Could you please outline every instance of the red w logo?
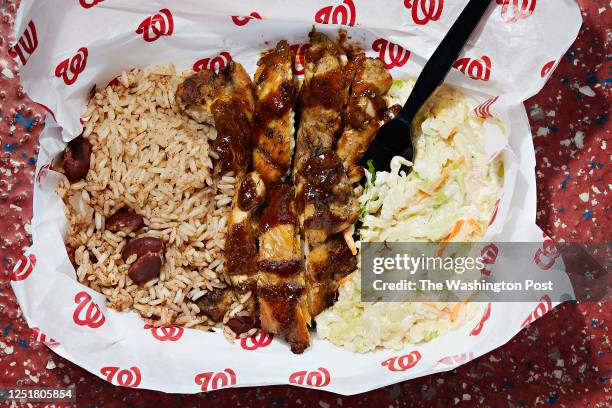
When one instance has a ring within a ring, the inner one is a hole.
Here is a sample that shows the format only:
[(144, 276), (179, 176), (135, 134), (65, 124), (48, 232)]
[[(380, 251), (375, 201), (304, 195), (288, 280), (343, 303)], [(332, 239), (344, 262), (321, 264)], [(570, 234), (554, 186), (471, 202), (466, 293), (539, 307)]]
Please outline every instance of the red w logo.
[(262, 19), (262, 17), (259, 13), (255, 12), (251, 12), (248, 16), (232, 16), (231, 18), (234, 24), (238, 26), (243, 26), (249, 23), (250, 20), (255, 19)]
[(145, 323), (144, 328), (146, 329), (150, 329), (152, 336), (156, 339), (160, 341), (172, 341), (170, 342), (178, 341), (182, 336), (184, 331), (184, 327), (172, 326), (166, 326), (156, 327)]
[(475, 336), (479, 335), (484, 327), (485, 322), (490, 318), (491, 312), (491, 303), (488, 303), (488, 304), (483, 315), (481, 319), (478, 323), (473, 329), (470, 333), (470, 336)]
[(553, 60), (551, 61), (550, 61), (543, 66), (541, 70), (541, 77), (544, 78), (554, 67), (557, 61)]
[(552, 310), (552, 303), (550, 297), (547, 295), (543, 295), (540, 300), (540, 303), (536, 307), (533, 312), (530, 313), (522, 324), (520, 328), (524, 328), (537, 319), (541, 317), (547, 313)]
[(141, 373), (138, 367), (131, 367), (128, 369), (119, 369), (119, 367), (109, 366), (107, 367), (103, 367), (100, 371), (102, 375), (106, 376), (106, 380), (116, 385), (127, 387), (136, 387), (140, 385), (141, 379)]
[(315, 387), (323, 387), (327, 386), (330, 382), (330, 372), (325, 368), (321, 367), (317, 370), (308, 372), (309, 371), (300, 371), (292, 373), (289, 378), (289, 382), (293, 384), (304, 385)]
[(249, 337), (242, 338), (240, 341), (240, 346), (245, 350), (254, 350), (260, 348), (266, 347), (271, 344), (273, 338), (273, 334), (271, 334), (261, 331), (259, 333), (253, 336)]
[(38, 39), (34, 22), (31, 19), (26, 29), (19, 39), (8, 51), (10, 56), (14, 58), (14, 57), (18, 56), (20, 61), (22, 65), (25, 65), (33, 52), (37, 49), (38, 45)]
[(10, 281), (20, 281), (26, 279), (31, 273), (33, 271), (36, 264), (36, 257), (33, 253), (26, 256), (24, 253), (20, 258), (15, 265), (11, 274), (10, 275)]
[(501, 9), (501, 14), (502, 20), (508, 23), (513, 23), (518, 21), (522, 19), (526, 19), (532, 15), (534, 11), (536, 6), (537, 0), (496, 0), (497, 4), (502, 6)]
[(488, 81), (490, 77), (491, 69), (491, 59), (487, 56), (483, 56), (479, 59), (472, 59), (467, 57), (457, 60), (452, 66), (457, 69), (469, 77), (475, 80), (479, 80)]
[(408, 60), (410, 55), (410, 51), (406, 50), (400, 45), (391, 42), (381, 38), (376, 40), (372, 44), (372, 49), (379, 53), (379, 58), (384, 64), (384, 68), (389, 69), (405, 65)]
[(105, 321), (105, 317), (97, 304), (93, 301), (91, 296), (86, 291), (82, 291), (76, 294), (74, 301), (78, 304), (73, 313), (73, 320), (77, 325), (90, 327), (91, 328), (97, 328), (103, 325)]
[(232, 59), (230, 54), (225, 50), (218, 55), (214, 57), (201, 59), (195, 62), (192, 68), (194, 72), (198, 72), (203, 69), (212, 70), (217, 72), (227, 66)]
[(83, 47), (78, 50), (78, 51), (73, 57), (61, 61), (57, 66), (55, 70), (55, 76), (59, 78), (61, 77), (66, 85), (71, 85), (75, 83), (80, 73), (83, 72), (86, 66), (88, 56), (88, 52), (87, 48)]
[(168, 36), (172, 35), (174, 26), (173, 17), (170, 11), (166, 7), (157, 13), (144, 19), (137, 28), (136, 33), (143, 35), (143, 39), (147, 42), (152, 42), (163, 36)]
[(474, 110), (475, 114), (479, 117), (485, 119), (493, 118), (493, 115), (491, 113), (490, 108), (499, 98), (497, 95), (496, 97), (489, 99), (476, 107)]
[(87, 9), (91, 8), (98, 4), (99, 3), (103, 2), (105, 0), (79, 0), (80, 5), (84, 8)]
[(209, 389), (214, 390), (227, 387), (236, 386), (236, 375), (234, 371), (230, 368), (225, 368), (224, 370), (216, 373), (212, 372), (208, 372), (197, 374), (194, 379), (196, 384), (201, 386), (201, 391), (204, 392), (208, 391)]
[(342, 4), (334, 6), (330, 5), (322, 8), (315, 13), (315, 22), (322, 24), (331, 24), (329, 23), (351, 26), (355, 26), (356, 16), (356, 9), (353, 0), (343, 0)]
[(415, 366), (421, 360), (422, 356), (420, 352), (415, 350), (405, 355), (392, 357), (382, 362), (381, 365), (386, 367), (390, 371), (398, 372), (399, 371), (405, 371)]
[(431, 21), (438, 21), (442, 13), (444, 5), (444, 0), (404, 0), (404, 6), (409, 9), (411, 9), (411, 16), (415, 24), (421, 25), (425, 25)]

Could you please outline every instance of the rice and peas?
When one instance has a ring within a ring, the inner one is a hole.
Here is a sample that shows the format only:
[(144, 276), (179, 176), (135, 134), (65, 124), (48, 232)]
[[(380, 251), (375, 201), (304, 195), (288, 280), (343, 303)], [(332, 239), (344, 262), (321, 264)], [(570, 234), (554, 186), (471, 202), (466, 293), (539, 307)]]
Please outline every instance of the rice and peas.
[[(85, 137), (94, 146), (86, 179), (72, 184), (65, 180), (59, 185), (70, 227), (65, 243), (75, 262), (78, 281), (107, 296), (109, 307), (120, 311), (135, 310), (148, 323), (158, 326), (173, 324), (206, 330), (225, 323), (232, 317), (247, 314), (241, 307), (250, 294), (234, 301), (220, 324), (216, 324), (201, 313), (196, 301), (209, 292), (230, 285), (223, 272), (225, 231), (236, 181), (232, 173), (214, 175), (210, 143), (216, 136), (215, 130), (192, 120), (180, 112), (175, 101), (176, 89), (187, 73), (178, 75), (171, 65), (121, 73), (117, 83), (95, 92), (83, 116)], [(361, 198), (363, 226), (359, 232), (361, 241), (407, 241), (476, 240), (484, 234), (495, 204), (501, 193), (503, 167), (499, 159), (489, 162), (484, 155), (482, 121), (470, 115), (467, 100), (458, 92), (445, 88), (433, 98), (425, 114), (415, 122), (415, 163), (411, 174), (398, 173), (402, 162), (395, 159), (390, 173), (367, 174), (366, 189)], [(316, 318), (318, 335), (353, 351), (364, 352), (379, 347), (399, 348), (405, 342), (427, 341), (456, 327), (473, 317), (477, 306), (473, 304), (464, 305), (407, 303), (397, 304), (360, 302), (359, 271), (355, 271), (341, 286), (338, 303)], [(128, 241), (143, 236), (162, 238), (166, 246), (160, 276), (141, 285), (134, 284), (126, 274), (134, 258), (123, 261), (121, 253)], [(145, 225), (138, 234), (108, 231), (103, 227), (107, 218), (127, 206), (143, 216)], [(396, 80), (389, 94), (392, 102), (404, 102), (412, 87), (412, 82)], [(235, 338), (235, 334), (224, 325), (225, 337)], [(251, 336), (256, 328), (239, 336)]]

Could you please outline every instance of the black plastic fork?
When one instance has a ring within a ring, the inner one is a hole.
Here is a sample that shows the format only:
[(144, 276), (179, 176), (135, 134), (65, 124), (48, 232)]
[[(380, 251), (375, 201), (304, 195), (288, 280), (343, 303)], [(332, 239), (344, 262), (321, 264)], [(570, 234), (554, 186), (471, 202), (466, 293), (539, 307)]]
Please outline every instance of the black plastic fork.
[(389, 171), (391, 159), (396, 156), (401, 156), (412, 162), (414, 153), (412, 142), (411, 125), (414, 118), (422, 107), (441, 84), (464, 47), (468, 39), (485, 13), (491, 0), (470, 0), (430, 58), (421, 72), (409, 97), (399, 114), (393, 119), (383, 125), (359, 163), (365, 166), (370, 159), (377, 171)]

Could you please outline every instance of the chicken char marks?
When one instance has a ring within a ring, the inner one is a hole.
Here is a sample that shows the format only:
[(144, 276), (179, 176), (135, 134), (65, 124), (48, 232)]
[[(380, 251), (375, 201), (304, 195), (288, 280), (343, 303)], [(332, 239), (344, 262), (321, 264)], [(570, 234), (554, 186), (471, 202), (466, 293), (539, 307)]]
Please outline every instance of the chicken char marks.
[[(226, 258), (225, 271), (231, 282), (234, 295), (237, 299), (251, 292), (251, 296), (245, 301), (244, 308), (253, 315), (257, 312), (256, 291), (257, 232), (256, 212), (265, 199), (265, 185), (256, 172), (246, 173), (249, 165), (253, 127), (254, 105), (253, 86), (248, 74), (240, 64), (232, 61), (217, 73), (212, 70), (203, 70), (188, 77), (177, 89), (177, 100), (180, 108), (194, 120), (214, 126), (217, 132), (212, 149), (215, 154), (215, 170), (221, 174), (233, 171), (237, 180), (237, 190), (232, 202), (232, 208), (229, 218), (226, 236), (225, 249)], [(202, 312), (215, 322), (221, 321), (234, 300), (231, 289), (217, 289), (205, 295), (200, 302)]]
[(278, 182), (284, 178), (290, 169), (294, 146), (293, 108), (296, 100), (296, 91), (291, 68), (292, 61), (289, 44), (283, 40), (278, 43), (275, 48), (263, 54), (258, 63), (258, 67), (254, 78), (256, 102), (255, 109), (255, 121), (253, 135), (254, 144), (253, 157), (253, 168), (259, 173), (266, 184)]
[(213, 143), (213, 151), (218, 157), (215, 164), (221, 172), (234, 171), (236, 175), (245, 173), (249, 163), (251, 146), (254, 104), (253, 87), (249, 76), (241, 64), (231, 61), (227, 66), (216, 72), (212, 70), (204, 69), (188, 77), (179, 87), (177, 91), (177, 100), (180, 108), (189, 116), (196, 121), (214, 126), (217, 132), (217, 136)]
[(237, 191), (233, 199), (226, 237), (225, 249), (226, 259), (226, 273), (229, 277), (235, 294), (240, 297), (251, 291), (251, 295), (244, 303), (245, 310), (254, 316), (257, 306), (256, 298), (257, 282), (257, 258), (258, 254), (257, 243), (257, 225), (255, 213), (264, 201), (266, 192), (264, 182), (256, 172), (250, 172), (244, 176), (239, 184)]
[(283, 335), (289, 343), (294, 353), (302, 353), (309, 345), (309, 334), (307, 326), (310, 322), (303, 265), (303, 258), (297, 216), (294, 201), (294, 189), (285, 183), (273, 186), (268, 195), (268, 206), (263, 210), (259, 228), (259, 247), (257, 288), (261, 326), (265, 331)]
[(332, 304), (336, 296), (339, 278), (353, 270), (356, 264), (355, 259), (344, 242), (340, 232), (354, 224), (358, 217), (359, 211), (358, 201), (341, 160), (335, 151), (336, 140), (342, 131), (343, 121), (342, 115), (349, 98), (349, 91), (357, 66), (354, 59), (350, 59), (347, 64), (343, 64), (340, 50), (324, 33), (310, 32), (310, 46), (305, 55), (305, 75), (300, 97), (301, 107), (300, 123), (297, 135), (297, 147), (295, 163), (296, 200), (305, 241), (306, 263), (306, 281), (308, 289), (309, 314), (313, 317)]

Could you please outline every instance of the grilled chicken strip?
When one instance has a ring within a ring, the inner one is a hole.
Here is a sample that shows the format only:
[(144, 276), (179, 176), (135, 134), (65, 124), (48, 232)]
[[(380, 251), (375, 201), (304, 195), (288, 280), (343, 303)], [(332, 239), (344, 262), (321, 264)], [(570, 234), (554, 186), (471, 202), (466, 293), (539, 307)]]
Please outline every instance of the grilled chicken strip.
[(256, 172), (250, 172), (244, 176), (233, 199), (231, 213), (229, 219), (225, 245), (226, 263), (225, 270), (230, 279), (234, 292), (238, 298), (251, 291), (251, 295), (245, 303), (245, 309), (252, 315), (256, 312), (257, 266), (257, 226), (254, 220), (253, 214), (265, 200), (265, 184)]
[(349, 96), (349, 88), (353, 72), (350, 66), (344, 66), (341, 51), (331, 39), (324, 34), (314, 31), (309, 34), (310, 40), (310, 45), (305, 54), (305, 65), (304, 82), (301, 89), (300, 97), (301, 117), (297, 137), (296, 155), (298, 161), (316, 151), (325, 151), (333, 148), (337, 137), (341, 131), (342, 119), (342, 112)]
[(261, 327), (268, 332), (282, 335), (290, 343), (293, 353), (302, 353), (309, 345), (309, 333), (307, 327), (311, 320), (308, 308), (300, 235), (294, 200), (294, 189), (286, 184), (274, 185), (268, 195), (268, 205), (263, 211), (260, 223), (257, 290), (260, 314)]
[(300, 216), (300, 223), (304, 232), (306, 257), (306, 281), (308, 288), (308, 299), (309, 313), (313, 317), (332, 304), (338, 287), (338, 275), (354, 270), (355, 260), (339, 232), (354, 224), (359, 214), (358, 202), (340, 158), (334, 150), (336, 139), (342, 129), (342, 113), (349, 98), (349, 88), (356, 70), (356, 61), (351, 60), (343, 67), (340, 49), (322, 33), (310, 32), (311, 44), (305, 56), (305, 77), (300, 96), (301, 108), (300, 126), (298, 130), (295, 166), (296, 200)]
[(350, 94), (344, 115), (344, 130), (337, 143), (336, 152), (341, 159), (344, 167), (351, 174), (353, 180), (358, 180), (362, 173), (356, 166), (376, 135), (386, 112), (386, 104), (383, 98), (392, 85), (392, 76), (385, 70), (383, 62), (379, 59), (366, 57), (362, 52), (353, 57), (356, 68), (354, 78), (352, 82)]
[(217, 132), (217, 136), (213, 143), (213, 152), (217, 157), (216, 161), (221, 172), (234, 171), (236, 175), (245, 172), (249, 162), (254, 106), (253, 87), (249, 76), (240, 63), (232, 61), (217, 73), (212, 70), (202, 70), (188, 77), (177, 89), (177, 101), (180, 108), (189, 116), (196, 121), (214, 126)]
[(266, 184), (278, 182), (284, 179), (290, 167), (295, 143), (294, 138), (293, 109), (297, 94), (293, 78), (291, 66), (291, 51), (288, 43), (284, 40), (277, 43), (276, 48), (265, 53), (258, 62), (258, 66), (254, 79), (256, 100), (253, 138), (254, 142), (253, 159), (254, 170), (258, 172)]

